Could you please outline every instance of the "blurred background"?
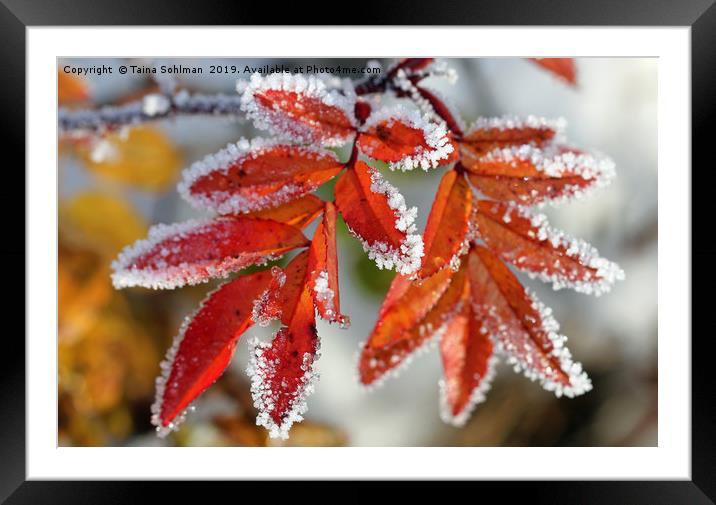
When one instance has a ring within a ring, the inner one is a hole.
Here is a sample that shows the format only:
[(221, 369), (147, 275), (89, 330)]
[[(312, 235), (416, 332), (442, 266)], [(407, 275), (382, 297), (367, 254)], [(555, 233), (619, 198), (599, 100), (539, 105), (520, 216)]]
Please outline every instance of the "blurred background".
[[(574, 145), (604, 152), (616, 161), (618, 177), (611, 186), (583, 200), (546, 211), (552, 224), (592, 243), (606, 257), (619, 263), (627, 276), (610, 294), (597, 298), (551, 287), (520, 276), (554, 312), (575, 358), (583, 363), (595, 388), (577, 399), (560, 399), (501, 364), (486, 402), (478, 406), (465, 428), (453, 428), (440, 422), (437, 384), (442, 371), (437, 348), (415, 359), (398, 377), (367, 393), (358, 385), (356, 367), (359, 346), (370, 332), (393, 273), (378, 270), (342, 225), (338, 238), (342, 310), (351, 316), (352, 324), (346, 331), (318, 321), (323, 351), (317, 366), (322, 378), (310, 399), (306, 422), (294, 425), (286, 445), (379, 446), (656, 446), (657, 432), (657, 59), (577, 59), (578, 86), (574, 89), (525, 59), (447, 59), (460, 76), (454, 85), (435, 78), (430, 84), (452, 98), (468, 124), (477, 117), (509, 114), (567, 118), (567, 139)], [(255, 426), (246, 368), (248, 335), (269, 338), (273, 328), (252, 328), (239, 344), (234, 360), (223, 377), (196, 402), (197, 408), (178, 432), (160, 441), (148, 421), (160, 362), (184, 316), (192, 312), (214, 283), (171, 291), (112, 290), (109, 264), (121, 247), (145, 236), (149, 225), (184, 220), (198, 215), (175, 191), (182, 167), (244, 136), (262, 135), (241, 118), (193, 117), (150, 123), (91, 142), (59, 142), (59, 328), (58, 426), (60, 446), (272, 446), (264, 429)], [(58, 72), (60, 105), (83, 108), (132, 101), (162, 85), (148, 75), (102, 75), (79, 80)], [(419, 210), (418, 225), (423, 228), (443, 169), (385, 174)], [(249, 75), (205, 74), (179, 76), (176, 84), (193, 92), (233, 94), (237, 77), (247, 79)], [(167, 64), (255, 66), (272, 63), (365, 66), (365, 60), (185, 60), (163, 60)], [(118, 65), (128, 60), (66, 60), (58, 65)], [(330, 197), (331, 182), (319, 190), (321, 196)], [(158, 62), (133, 60), (147, 66)]]

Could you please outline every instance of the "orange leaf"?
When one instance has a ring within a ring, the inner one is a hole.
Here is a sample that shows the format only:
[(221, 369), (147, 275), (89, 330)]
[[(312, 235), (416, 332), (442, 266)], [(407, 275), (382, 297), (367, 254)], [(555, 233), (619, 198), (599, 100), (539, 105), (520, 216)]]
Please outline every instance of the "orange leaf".
[(162, 375), (157, 381), (156, 399), (152, 409), (152, 423), (156, 425), (160, 435), (165, 435), (183, 420), (185, 409), (209, 386), (223, 373), (232, 357), (238, 340), (245, 330), (253, 324), (252, 311), (254, 300), (259, 297), (269, 284), (271, 276), (268, 270), (240, 277), (224, 284), (208, 296), (194, 315), (186, 320), (161, 366), (163, 371)]
[(498, 352), (508, 355), (508, 362), (532, 380), (539, 380), (543, 387), (559, 396), (564, 395), (571, 397), (585, 393), (591, 389), (591, 382), (582, 369), (581, 364), (572, 361), (570, 353), (564, 345), (566, 338), (558, 334), (559, 326), (551, 315), (551, 311), (545, 307), (533, 296), (526, 292), (517, 278), (497, 256), (482, 246), (474, 246), (468, 257), (468, 268), (474, 317), (483, 324), (478, 331), (493, 338)]
[(576, 74), (576, 68), (574, 58), (529, 58), (533, 62), (557, 76), (570, 85), (575, 86), (577, 81)]
[(196, 207), (215, 211), (221, 214), (230, 214), (250, 212), (283, 204), (311, 192), (337, 174), (343, 167), (332, 152), (315, 148), (275, 143), (261, 139), (242, 140), (193, 164), (184, 174), (183, 182), (178, 187), (183, 197)]
[(518, 203), (524, 205), (534, 205), (546, 202), (559, 203), (566, 199), (579, 196), (583, 192), (589, 189), (595, 179), (589, 180), (578, 175), (574, 175), (556, 178), (540, 176), (527, 177), (513, 176), (485, 176), (474, 174), (468, 174), (468, 178), (477, 189), (486, 196), (496, 200)]
[(256, 424), (267, 428), (271, 437), (287, 438), (292, 423), (303, 420), (302, 415), (307, 408), (305, 399), (313, 390), (317, 375), (313, 369), (313, 365), (318, 356), (319, 343), (315, 322), (315, 312), (310, 284), (306, 272), (309, 252), (303, 252), (294, 258), (286, 268), (289, 285), (301, 276), (290, 273), (304, 272), (303, 281), (298, 292), (292, 289), (288, 290), (283, 294), (297, 295), (290, 300), (284, 296), (281, 319), (286, 325), (279, 329), (270, 344), (260, 342), (256, 339), (251, 342), (251, 361), (247, 371), (251, 377), (252, 383), (251, 391), (255, 404), (259, 411)]
[(277, 207), (266, 209), (245, 214), (246, 217), (252, 217), (264, 219), (268, 219), (288, 224), (300, 229), (304, 229), (319, 215), (323, 212), (324, 202), (319, 198), (314, 195), (309, 194)]
[(509, 262), (546, 282), (552, 282), (556, 290), (566, 286), (582, 293), (600, 295), (609, 291), (613, 283), (624, 278), (623, 271), (615, 264), (599, 256), (598, 251), (588, 244), (549, 227), (544, 215), (534, 214), (527, 209), (490, 201), (478, 201), (478, 208), (474, 219), (479, 237), (496, 253), (504, 260)]
[[(497, 147), (489, 151), (484, 151), (497, 144), (490, 142), (484, 145), (480, 143), (462, 144), (463, 164), (469, 172), (469, 179), (474, 186), (487, 196), (497, 200), (510, 201), (525, 205), (541, 204), (545, 202), (560, 203), (573, 198), (583, 196), (590, 190), (608, 185), (614, 176), (614, 164), (610, 159), (596, 156), (561, 146), (546, 145), (547, 139), (534, 133), (530, 142), (519, 145), (502, 144), (508, 147)], [(518, 137), (518, 142), (527, 141), (527, 137)], [(535, 147), (542, 144), (543, 148)]]
[(418, 339), (429, 338), (439, 332), (445, 326), (446, 322), (461, 312), (463, 306), (466, 302), (469, 295), (469, 286), (466, 273), (467, 271), (466, 265), (463, 264), (457, 272), (451, 272), (452, 276), (447, 287), (427, 314), (420, 320), (419, 324), (413, 327), (410, 331), (409, 339)]
[(469, 294), (465, 264), (455, 273), (446, 268), (421, 283), (412, 283), (403, 276), (397, 275), (381, 308), (376, 325), (363, 349), (359, 365), (360, 378), (363, 384), (372, 384), (384, 377), (388, 373), (407, 363), (410, 356), (424, 347), (431, 340), (444, 338), (452, 320), (461, 312), (468, 300)]
[(258, 128), (268, 130), (277, 135), (285, 136), (302, 143), (335, 146), (345, 143), (355, 132), (354, 108), (356, 100), (353, 93), (328, 88), (325, 82), (312, 76), (292, 75), (275, 73), (262, 77), (256, 73), (247, 84), (242, 96), (242, 108)]
[(415, 230), (414, 220), (417, 214), (417, 208), (408, 209), (402, 195), (382, 177), (379, 171), (358, 160), (337, 182), (335, 188), (335, 198), (336, 204), (350, 231), (361, 240), (364, 249), (376, 263), (378, 268), (395, 269), (400, 273), (408, 275), (418, 270), (423, 252), (423, 243), (420, 235), (414, 234)]
[(61, 105), (72, 103), (83, 102), (89, 99), (89, 87), (87, 81), (81, 77), (71, 74), (66, 73), (58, 69), (58, 103)]
[(452, 169), (444, 175), (439, 186), (434, 200), (423, 236), (425, 252), (421, 269), (418, 274), (419, 279), (429, 277), (439, 270), (448, 266), (454, 269), (458, 269), (460, 256), (466, 253), (468, 247), (470, 216), (472, 212), (472, 191), (463, 175)]
[(226, 277), (230, 272), (275, 258), (292, 249), (308, 245), (308, 241), (298, 229), (292, 226), (272, 221), (242, 217), (220, 217), (210, 220), (195, 220), (172, 225), (157, 225), (150, 229), (148, 238), (125, 248), (112, 265), (115, 271), (111, 277), (116, 288), (140, 286), (158, 289), (169, 289), (187, 284), (196, 284), (217, 277)]
[(349, 319), (340, 313), (339, 289), (338, 284), (338, 264), (336, 244), (336, 209), (332, 203), (327, 202), (322, 220), (316, 229), (309, 252), (308, 266), (309, 284), (312, 288), (313, 299), (320, 317), (331, 322), (337, 322), (345, 328), (349, 323)]
[(524, 119), (506, 116), (505, 117), (479, 118), (469, 129), (460, 142), (462, 163), (469, 168), (479, 163), (483, 156), (497, 149), (521, 146), (527, 144), (537, 147), (542, 147), (550, 143), (557, 137), (562, 136), (565, 125), (563, 120), (551, 120), (530, 116)]
[(441, 297), (451, 283), (452, 272), (445, 270), (421, 282), (410, 282), (403, 276), (397, 275), (392, 284), (390, 290), (395, 292), (386, 298), (387, 303), (381, 309), (381, 313), (373, 331), (367, 343), (369, 347), (378, 348), (402, 337), (401, 333), (410, 330), (426, 317), (431, 309), (440, 301)]
[(359, 135), (357, 142), (360, 150), (367, 156), (381, 161), (390, 162), (391, 169), (398, 168), (405, 170), (411, 170), (417, 167), (427, 170), (448, 162), (450, 155), (456, 151), (456, 145), (448, 135), (445, 125), (429, 122), (422, 118), (417, 111), (408, 111), (400, 107), (392, 109), (386, 108), (373, 113), (368, 119), (363, 130)]
[(496, 362), (493, 352), (492, 342), (488, 335), (480, 331), (481, 322), (475, 316), (469, 303), (465, 303), (461, 312), (450, 320), (440, 342), (440, 348), (445, 377), (440, 381), (441, 399), (441, 416), (445, 422), (458, 426), (463, 425), (469, 417), (475, 405), (485, 400), (485, 395), (490, 388)]
[(411, 283), (405, 276), (397, 275), (394, 280), (382, 306), (375, 326), (362, 350), (359, 366), (360, 381), (364, 384), (372, 384), (390, 370), (395, 368), (434, 335), (439, 328), (421, 324), (441, 300), (442, 296), (451, 284), (452, 270), (444, 269), (424, 281)]

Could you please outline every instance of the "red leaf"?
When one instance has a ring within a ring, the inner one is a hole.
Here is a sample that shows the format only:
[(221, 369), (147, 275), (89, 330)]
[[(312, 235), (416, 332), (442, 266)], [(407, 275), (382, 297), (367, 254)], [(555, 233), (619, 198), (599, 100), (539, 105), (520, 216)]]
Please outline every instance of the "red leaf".
[(460, 427), (466, 422), (475, 406), (485, 400), (485, 396), (491, 385), (496, 359), (493, 355), (493, 345), (488, 335), (480, 331), (481, 322), (477, 320), (468, 302), (459, 314), (451, 319), (440, 342), (440, 347), (445, 378), (440, 382), (441, 396), (441, 416), (444, 421)]
[(577, 175), (555, 178), (539, 176), (534, 177), (506, 176), (485, 176), (474, 174), (467, 174), (471, 182), (481, 193), (492, 199), (518, 203), (524, 205), (531, 205), (540, 204), (546, 201), (553, 203), (558, 203), (565, 199), (576, 197), (589, 188), (592, 181)]
[(244, 139), (195, 163), (184, 173), (183, 181), (178, 188), (183, 197), (195, 207), (215, 211), (221, 214), (238, 214), (278, 206), (311, 192), (340, 172), (342, 165), (331, 151), (302, 146), (274, 143), (261, 139), (255, 139), (250, 143)]
[[(438, 318), (434, 315), (429, 317), (433, 308), (441, 302), (443, 293), (452, 285), (450, 281), (453, 272), (446, 269), (419, 283), (409, 281), (405, 276), (397, 275), (394, 280), (381, 308), (375, 327), (363, 347), (359, 364), (360, 381), (366, 385), (371, 384), (399, 365), (411, 354), (425, 343), (429, 338), (434, 336), (439, 327), (420, 323), (428, 317), (430, 323)], [(440, 314), (447, 312), (448, 308), (441, 305)], [(450, 305), (446, 300), (443, 305)], [(455, 297), (448, 297), (451, 301)]]
[(459, 257), (467, 252), (470, 217), (472, 210), (472, 192), (463, 175), (454, 170), (445, 173), (441, 181), (434, 200), (423, 236), (425, 251), (421, 269), (418, 274), (418, 278), (427, 278), (442, 268), (450, 267), (456, 270), (459, 266)]
[(290, 250), (308, 245), (308, 241), (296, 227), (273, 221), (243, 217), (220, 217), (210, 220), (196, 220), (170, 225), (158, 225), (151, 228), (147, 239), (138, 241), (122, 251), (112, 265), (115, 271), (111, 277), (116, 288), (139, 286), (157, 289), (168, 289), (207, 281), (211, 278), (225, 277), (231, 272), (278, 257)]
[(248, 327), (253, 324), (252, 311), (254, 300), (259, 297), (269, 284), (271, 276), (268, 270), (240, 277), (224, 284), (208, 296), (194, 315), (186, 320), (161, 366), (163, 375), (157, 380), (156, 400), (152, 408), (152, 420), (161, 436), (165, 435), (183, 420), (185, 411), (194, 400), (224, 372), (234, 352), (238, 339)]
[(364, 249), (380, 268), (395, 269), (400, 273), (408, 275), (418, 270), (423, 252), (423, 245), (421, 235), (414, 234), (415, 230), (414, 220), (418, 210), (414, 208), (408, 209), (402, 195), (384, 179), (379, 171), (358, 160), (338, 181), (335, 186), (335, 202), (351, 232), (361, 240)]
[[(475, 129), (469, 136), (472, 140), (461, 143), (462, 163), (470, 173), (469, 178), (473, 185), (488, 197), (498, 200), (511, 201), (525, 205), (539, 204), (544, 202), (557, 203), (586, 194), (588, 190), (606, 186), (614, 176), (614, 164), (610, 159), (596, 156), (569, 148), (549, 144), (559, 129), (553, 125), (540, 128), (540, 124), (549, 125), (547, 121), (535, 119), (520, 123), (515, 120), (484, 120), (486, 126)], [(496, 126), (501, 123), (508, 125), (523, 125), (515, 128)]]
[(570, 58), (529, 58), (533, 62), (557, 76), (570, 85), (575, 86), (577, 81), (576, 76), (576, 68), (574, 59)]
[(551, 315), (551, 311), (543, 306), (537, 299), (526, 292), (517, 278), (497, 256), (482, 246), (474, 246), (468, 258), (468, 265), (474, 317), (483, 324), (478, 332), (492, 336), (498, 351), (508, 355), (508, 362), (532, 380), (539, 380), (543, 387), (559, 396), (564, 395), (571, 397), (591, 390), (591, 382), (583, 371), (580, 364), (572, 361), (570, 353), (564, 346), (565, 337), (558, 334), (559, 326)]
[(542, 147), (562, 136), (565, 125), (563, 120), (551, 120), (530, 116), (524, 119), (515, 117), (504, 116), (506, 117), (479, 118), (461, 139), (461, 159), (464, 165), (471, 169), (475, 164), (477, 170), (482, 157), (497, 149), (517, 147), (527, 144), (537, 147)]
[(245, 214), (246, 217), (253, 217), (263, 219), (268, 219), (280, 222), (302, 229), (309, 225), (313, 220), (323, 212), (324, 202), (319, 198), (314, 195), (309, 194), (277, 207), (266, 209)]
[(599, 256), (598, 251), (584, 241), (572, 238), (560, 231), (552, 229), (548, 224), (544, 215), (534, 214), (527, 209), (490, 201), (479, 201), (475, 221), (478, 236), (496, 253), (503, 259), (547, 282), (552, 282), (556, 290), (566, 286), (582, 293), (600, 295), (609, 291), (615, 281), (623, 279), (623, 271), (615, 264)]
[(287, 266), (282, 269), (276, 266), (272, 267), (273, 279), (269, 287), (256, 303), (254, 307), (254, 319), (260, 326), (267, 326), (273, 319), (279, 319), (283, 325), (288, 325), (292, 318), (302, 293), (306, 286), (308, 277), (308, 261), (309, 255), (308, 251), (303, 251), (291, 260)]
[(466, 302), (469, 295), (469, 286), (466, 273), (467, 271), (466, 265), (463, 264), (457, 272), (451, 272), (452, 275), (450, 279), (449, 284), (442, 294), (438, 294), (439, 298), (426, 315), (420, 320), (419, 324), (415, 326), (410, 330), (412, 335), (408, 338), (414, 339), (423, 338), (431, 338), (439, 333), (443, 333), (446, 323), (462, 311), (462, 307)]
[[(314, 384), (318, 377), (312, 366), (318, 357), (319, 342), (315, 322), (315, 313), (310, 285), (305, 274), (308, 260), (308, 252), (302, 252), (286, 268), (288, 278), (296, 277), (290, 272), (304, 272), (302, 287), (298, 293), (290, 289), (283, 294), (282, 307), (282, 320), (286, 325), (279, 329), (270, 344), (254, 340), (251, 344), (251, 361), (247, 371), (251, 377), (252, 384), (251, 389), (253, 398), (258, 411), (257, 424), (267, 428), (271, 437), (288, 438), (288, 432), (293, 423), (301, 421), (306, 408), (306, 396), (313, 392)], [(294, 302), (289, 295), (297, 295)]]
[(326, 202), (324, 216), (315, 231), (311, 246), (309, 250), (308, 268), (309, 282), (315, 305), (319, 315), (324, 319), (331, 322), (337, 322), (343, 327), (347, 327), (350, 319), (340, 313), (339, 289), (338, 284), (338, 264), (336, 244), (336, 209), (332, 203)]
[(408, 363), (409, 357), (426, 346), (430, 341), (441, 338), (445, 333), (451, 320), (462, 311), (469, 293), (465, 265), (455, 273), (447, 269), (441, 271), (421, 283), (411, 283), (406, 277), (398, 275), (394, 280), (381, 308), (375, 328), (363, 348), (359, 365), (360, 378), (363, 384), (372, 384), (386, 376), (386, 374)]
[(368, 119), (363, 130), (359, 135), (357, 142), (360, 149), (366, 156), (390, 163), (391, 168), (399, 168), (403, 170), (411, 170), (417, 167), (427, 170), (448, 162), (450, 155), (456, 152), (456, 145), (450, 138), (444, 125), (429, 122), (422, 118), (417, 111), (408, 111), (400, 107), (392, 109), (385, 108), (375, 112)]
[(339, 91), (335, 89), (328, 89), (325, 82), (312, 76), (292, 75), (275, 73), (264, 77), (255, 74), (247, 85), (242, 97), (242, 108), (258, 128), (268, 130), (275, 134), (289, 137), (298, 142), (310, 144), (322, 144), (328, 146), (336, 146), (345, 143), (355, 132), (354, 108), (356, 99), (352, 90)]

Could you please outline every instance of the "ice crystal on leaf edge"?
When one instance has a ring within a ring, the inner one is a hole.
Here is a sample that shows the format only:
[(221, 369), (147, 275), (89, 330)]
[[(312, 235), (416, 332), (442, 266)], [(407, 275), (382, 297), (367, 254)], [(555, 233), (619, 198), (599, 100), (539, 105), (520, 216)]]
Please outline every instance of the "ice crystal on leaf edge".
[(215, 172), (226, 174), (231, 166), (248, 159), (255, 159), (273, 148), (284, 146), (294, 149), (299, 153), (305, 156), (316, 159), (322, 158), (339, 162), (334, 152), (310, 146), (297, 145), (276, 139), (268, 139), (260, 137), (256, 137), (250, 140), (243, 137), (234, 143), (229, 143), (226, 147), (195, 162), (183, 172), (183, 180), (179, 183), (177, 188), (180, 195), (195, 208), (199, 210), (212, 210), (221, 214), (246, 213), (281, 205), (297, 198), (307, 191), (303, 188), (287, 182), (279, 190), (263, 196), (248, 196), (220, 191), (214, 191), (211, 196), (194, 193), (190, 190), (196, 181)]
[(237, 91), (242, 90), (241, 103), (242, 109), (257, 128), (268, 131), (279, 137), (303, 143), (313, 143), (317, 141), (327, 147), (336, 147), (345, 143), (354, 132), (324, 136), (317, 133), (321, 126), (314, 124), (310, 126), (299, 122), (285, 114), (266, 108), (258, 102), (256, 95), (269, 91), (280, 91), (296, 93), (301, 96), (314, 99), (326, 106), (335, 108), (343, 113), (348, 123), (354, 130), (357, 126), (354, 114), (356, 96), (351, 86), (343, 86), (339, 89), (328, 85), (324, 80), (311, 75), (305, 78), (302, 74), (276, 73), (265, 76), (255, 72), (247, 83), (237, 84)]
[[(545, 272), (526, 271), (527, 275), (547, 283), (551, 283), (554, 290), (569, 288), (581, 293), (594, 295), (598, 297), (609, 292), (615, 283), (625, 279), (625, 273), (618, 264), (600, 256), (598, 250), (586, 241), (571, 236), (565, 232), (554, 228), (549, 225), (547, 218), (544, 214), (537, 213), (528, 208), (517, 205), (511, 206), (519, 216), (528, 219), (536, 229), (535, 239), (542, 241), (547, 241), (555, 248), (559, 247), (564, 248), (567, 257), (577, 260), (580, 264), (596, 270), (597, 281), (572, 281), (559, 274), (549, 274)], [(515, 261), (517, 268), (521, 268), (519, 259)]]
[[(417, 147), (413, 155), (405, 157), (398, 161), (389, 163), (389, 169), (394, 170), (410, 171), (417, 167), (421, 168), (425, 171), (438, 166), (455, 150), (447, 134), (447, 128), (443, 122), (436, 123), (423, 116), (416, 110), (410, 110), (399, 104), (395, 106), (381, 108), (371, 114), (362, 129), (364, 131), (381, 123), (386, 122), (389, 126), (396, 121), (403, 123), (411, 128), (422, 131), (424, 141), (430, 149), (425, 149), (421, 146)], [(370, 150), (364, 153), (371, 158)]]
[[(272, 371), (274, 364), (263, 358), (264, 351), (271, 348), (271, 343), (261, 341), (256, 337), (248, 341), (250, 359), (246, 372), (251, 381), (251, 392), (258, 414), (256, 420), (256, 425), (265, 427), (269, 432), (270, 438), (288, 439), (289, 431), (293, 424), (303, 420), (303, 414), (308, 410), (307, 397), (313, 393), (320, 376), (318, 372), (314, 370), (314, 364), (320, 356), (320, 350), (313, 355), (305, 352), (303, 359), (301, 383), (296, 391), (289, 411), (285, 415), (280, 425), (273, 420), (270, 414), (274, 407), (271, 401), (272, 393), (265, 379)], [(316, 343), (320, 346), (320, 340)]]
[(422, 236), (416, 233), (417, 229), (414, 223), (417, 216), (417, 207), (408, 208), (404, 198), (397, 188), (388, 182), (377, 169), (371, 167), (370, 171), (371, 185), (370, 189), (373, 193), (385, 195), (388, 205), (394, 212), (396, 217), (395, 228), (407, 235), (401, 244), (399, 250), (394, 249), (385, 243), (381, 242), (368, 243), (351, 230), (353, 235), (359, 238), (370, 259), (374, 260), (379, 269), (395, 269), (398, 273), (409, 275), (415, 273), (420, 267), (422, 258), (424, 254)]

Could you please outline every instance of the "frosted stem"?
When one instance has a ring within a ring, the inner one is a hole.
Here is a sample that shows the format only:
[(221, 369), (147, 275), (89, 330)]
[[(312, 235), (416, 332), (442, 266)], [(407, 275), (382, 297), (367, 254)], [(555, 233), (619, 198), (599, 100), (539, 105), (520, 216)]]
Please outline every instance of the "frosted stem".
[(182, 91), (172, 94), (153, 94), (147, 95), (141, 99), (119, 106), (106, 106), (96, 109), (84, 109), (72, 110), (63, 108), (59, 109), (58, 120), (60, 134), (83, 134), (101, 133), (118, 129), (123, 127), (180, 115), (204, 115), (237, 116), (240, 112), (240, 96), (236, 95), (188, 93), (187, 91)]

